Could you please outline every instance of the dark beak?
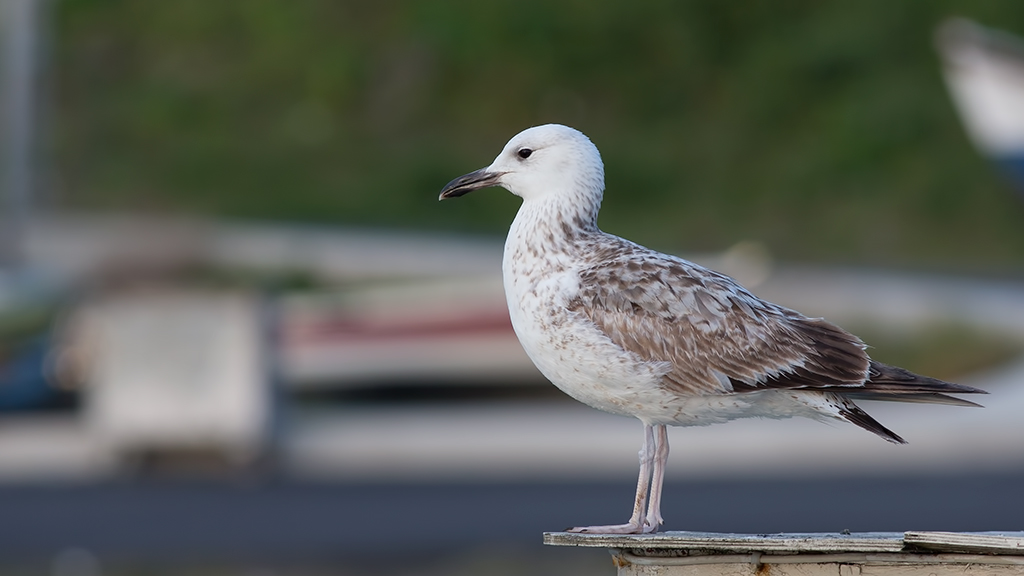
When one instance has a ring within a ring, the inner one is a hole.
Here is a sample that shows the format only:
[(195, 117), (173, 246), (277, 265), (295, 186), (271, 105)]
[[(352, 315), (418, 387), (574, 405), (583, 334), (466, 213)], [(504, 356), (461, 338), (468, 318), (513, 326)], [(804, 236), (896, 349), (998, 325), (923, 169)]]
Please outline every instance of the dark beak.
[(490, 187), (499, 186), (498, 180), (503, 173), (497, 172), (489, 172), (484, 169), (480, 169), (457, 178), (445, 185), (440, 194), (439, 200), (447, 199), (461, 196), (467, 193), (480, 189)]

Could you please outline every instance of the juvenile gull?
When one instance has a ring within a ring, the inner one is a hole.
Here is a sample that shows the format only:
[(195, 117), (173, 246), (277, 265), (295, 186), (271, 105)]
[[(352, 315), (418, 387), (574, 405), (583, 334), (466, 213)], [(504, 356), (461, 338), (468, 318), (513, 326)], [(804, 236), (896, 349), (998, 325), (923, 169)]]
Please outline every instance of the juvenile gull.
[(513, 137), (489, 166), (450, 181), (441, 191), (440, 199), (454, 198), (481, 188), (499, 186), (524, 199), (505, 242), (503, 261), (504, 286), (513, 327), (526, 353), (547, 378), (574, 399), (610, 413), (637, 417), (645, 426), (633, 513), (626, 524), (574, 528), (569, 531), (597, 533), (651, 533), (661, 525), (660, 501), (668, 450), (667, 425), (700, 426), (746, 417), (836, 419), (853, 423), (893, 443), (906, 442), (855, 405), (854, 398), (977, 406), (946, 393), (984, 393), (978, 389), (930, 378), (871, 360), (861, 339), (832, 324), (757, 298), (730, 278), (677, 257), (662, 254), (597, 229), (597, 218), (604, 191), (604, 168), (598, 150), (584, 134), (565, 126), (551, 124), (530, 128)]

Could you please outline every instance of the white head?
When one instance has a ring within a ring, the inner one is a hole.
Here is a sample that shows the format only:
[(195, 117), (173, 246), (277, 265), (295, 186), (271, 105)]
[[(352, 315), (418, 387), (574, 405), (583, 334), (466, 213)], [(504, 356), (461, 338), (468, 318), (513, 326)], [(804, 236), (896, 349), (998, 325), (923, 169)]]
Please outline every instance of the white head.
[(456, 197), (481, 188), (500, 186), (527, 201), (549, 199), (553, 196), (573, 198), (577, 201), (600, 203), (604, 187), (604, 175), (603, 164), (598, 150), (586, 136), (573, 128), (556, 124), (548, 124), (527, 129), (514, 136), (489, 166), (453, 180), (443, 188), (439, 199)]

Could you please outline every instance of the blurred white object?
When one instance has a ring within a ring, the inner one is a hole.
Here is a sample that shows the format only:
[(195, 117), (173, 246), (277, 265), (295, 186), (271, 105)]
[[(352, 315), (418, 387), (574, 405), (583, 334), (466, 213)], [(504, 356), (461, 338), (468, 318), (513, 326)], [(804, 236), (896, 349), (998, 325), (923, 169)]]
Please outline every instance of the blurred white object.
[(269, 431), (271, 396), (264, 364), (260, 307), (256, 298), (227, 294), (152, 292), (109, 297), (84, 309), (79, 334), (89, 346), (84, 404), (86, 424), (101, 446), (116, 457), (194, 451), (219, 453), (232, 463), (245, 464), (260, 455)]
[(999, 164), (1015, 181), (1018, 187), (1024, 190), (1024, 40), (1005, 32), (989, 29), (969, 20), (958, 18), (945, 22), (937, 32), (937, 44), (944, 61), (944, 76), (968, 134), (977, 148)]

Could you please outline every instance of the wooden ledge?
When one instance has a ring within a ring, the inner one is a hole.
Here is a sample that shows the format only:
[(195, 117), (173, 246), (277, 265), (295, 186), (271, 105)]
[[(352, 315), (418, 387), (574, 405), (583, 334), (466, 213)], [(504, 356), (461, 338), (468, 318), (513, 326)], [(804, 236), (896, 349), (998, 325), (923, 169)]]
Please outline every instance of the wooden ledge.
[(558, 546), (599, 547), (634, 551), (648, 551), (652, 556), (727, 553), (814, 554), (939, 552), (973, 554), (1024, 555), (1024, 532), (997, 532), (967, 533), (910, 531), (903, 533), (821, 533), (739, 534), (678, 531), (643, 535), (613, 535), (552, 532), (544, 533), (544, 544)]
[(904, 550), (904, 535), (900, 533), (857, 533), (849, 534), (827, 533), (804, 534), (796, 533), (766, 534), (741, 534), (673, 531), (646, 535), (612, 535), (551, 532), (544, 534), (544, 544), (562, 546), (597, 547), (638, 550), (676, 551), (681, 554), (734, 553), (805, 553), (828, 554), (851, 552), (872, 553), (899, 552)]
[(1014, 555), (1024, 555), (1024, 532), (989, 532), (967, 533), (943, 532), (921, 532), (909, 531), (904, 533), (904, 542), (907, 547), (944, 552)]
[(609, 535), (554, 532), (544, 534), (544, 543), (550, 545), (610, 548), (619, 576), (719, 576), (726, 574), (741, 576), (851, 576), (871, 574), (877, 576), (1024, 576), (1024, 532), (952, 533), (948, 532), (772, 534), (734, 534), (691, 532), (669, 532), (647, 535)]

